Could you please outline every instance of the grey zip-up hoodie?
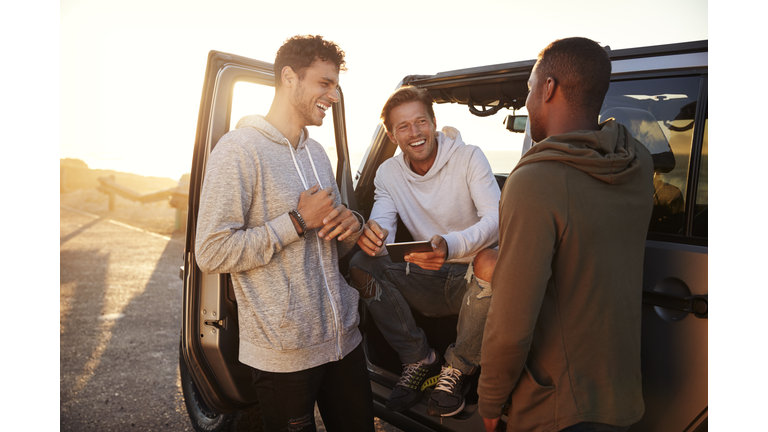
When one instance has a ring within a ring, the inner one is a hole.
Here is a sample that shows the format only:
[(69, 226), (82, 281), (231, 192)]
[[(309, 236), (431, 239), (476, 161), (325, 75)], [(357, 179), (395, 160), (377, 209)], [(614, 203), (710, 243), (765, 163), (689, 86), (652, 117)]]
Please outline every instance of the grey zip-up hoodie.
[(197, 263), (204, 273), (231, 273), (238, 309), (240, 346), (238, 360), (257, 369), (272, 372), (294, 372), (341, 359), (363, 340), (358, 329), (358, 292), (347, 284), (339, 272), (338, 259), (353, 247), (362, 230), (341, 242), (319, 239), (316, 229), (308, 230), (304, 239), (298, 236), (288, 213), (297, 207), (300, 193), (319, 182), (322, 187), (333, 186), (337, 205), (341, 201), (330, 162), (321, 144), (309, 138), (305, 127), (295, 151), (284, 136), (261, 116), (254, 115), (242, 118), (234, 130), (223, 136), (209, 157), (200, 201), (195, 248)]

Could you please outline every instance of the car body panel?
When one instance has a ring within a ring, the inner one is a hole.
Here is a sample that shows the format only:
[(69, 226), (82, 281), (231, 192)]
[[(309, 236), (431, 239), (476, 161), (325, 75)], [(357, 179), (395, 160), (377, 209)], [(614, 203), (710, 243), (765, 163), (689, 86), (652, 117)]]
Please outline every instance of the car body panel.
[[(706, 430), (708, 417), (707, 370), (707, 314), (700, 317), (656, 303), (658, 295), (667, 296), (692, 304), (694, 297), (706, 304), (708, 292), (708, 249), (706, 236), (693, 236), (694, 217), (702, 211), (696, 200), (701, 167), (708, 155), (701, 149), (706, 140), (708, 42), (700, 41), (687, 43), (609, 51), (613, 64), (613, 82), (652, 80), (671, 77), (691, 77), (700, 80), (694, 125), (684, 159), (686, 164), (685, 219), (681, 233), (649, 233), (645, 255), (643, 288), (644, 292), (642, 345), (643, 387), (647, 414), (630, 431), (689, 431)], [(230, 127), (233, 84), (242, 80), (269, 86), (275, 85), (271, 64), (229, 54), (212, 51), (209, 56), (201, 102), (191, 177), (184, 272), (184, 302), (182, 344), (184, 360), (207, 405), (216, 413), (242, 409), (255, 401), (248, 368), (237, 361), (237, 311), (229, 275), (205, 275), (195, 263), (193, 246), (200, 193), (208, 154)], [(522, 108), (527, 94), (527, 80), (535, 60), (462, 69), (430, 75), (409, 75), (395, 86), (412, 85), (427, 89), (438, 104), (449, 103), (487, 108)], [(438, 430), (467, 431), (482, 430), (482, 420), (477, 412), (476, 377), (467, 400), (467, 409), (455, 417), (442, 419), (426, 415), (426, 401), (431, 390), (411, 411), (396, 413), (386, 410), (384, 404), (400, 374), (399, 359), (380, 334), (360, 303), (361, 327), (377, 416), (405, 430), (423, 431)], [(335, 176), (344, 202), (368, 218), (373, 204), (373, 180), (378, 166), (395, 153), (397, 146), (389, 140), (382, 125), (376, 125), (372, 140), (352, 180), (345, 126), (343, 96), (341, 92), (341, 102), (333, 107), (333, 116), (338, 162)], [(433, 348), (442, 350), (455, 339), (455, 318), (427, 318), (414, 313), (416, 321), (427, 333)], [(398, 229), (398, 241), (408, 240), (406, 229)], [(348, 257), (340, 261), (344, 275)], [(506, 175), (499, 173), (496, 178), (503, 184)]]
[[(707, 276), (707, 239), (692, 236), (692, 221), (696, 199), (695, 193), (698, 176), (707, 99), (708, 41), (689, 43), (615, 51), (610, 51), (613, 65), (612, 81), (649, 80), (672, 77), (690, 77), (700, 83), (695, 95), (698, 105), (695, 122), (696, 129), (688, 142), (687, 167), (686, 221), (683, 235), (649, 233), (645, 256), (643, 290), (660, 292), (674, 278), (674, 287), (688, 287), (689, 291), (679, 290), (669, 295), (706, 297), (708, 293)], [(653, 296), (648, 296), (643, 306), (642, 358), (646, 414), (640, 422), (632, 426), (631, 431), (683, 431), (702, 426), (706, 430), (707, 410), (707, 320), (682, 311), (671, 311), (655, 305)], [(511, 109), (522, 108), (527, 94), (527, 79), (536, 60), (531, 60), (439, 73), (431, 76), (419, 75), (405, 77), (401, 83), (427, 89), (438, 104), (445, 103), (503, 105)], [(383, 127), (379, 125), (357, 173), (355, 189), (362, 212), (368, 217), (373, 203), (373, 177), (379, 165), (396, 152), (396, 147), (387, 137)], [(373, 389), (377, 398), (385, 398), (398, 376), (391, 356), (381, 352), (382, 341), (375, 328), (366, 328), (366, 347), (380, 363), (372, 362), (369, 367), (381, 381), (390, 383)], [(449, 430), (474, 430), (461, 421)], [(385, 413), (385, 419), (395, 420), (397, 415)], [(431, 345), (433, 334), (428, 332)], [(417, 405), (417, 411), (424, 407)]]
[[(678, 314), (644, 303), (643, 308), (642, 358), (643, 378), (643, 391), (647, 414), (630, 430), (645, 431), (683, 431), (708, 405), (708, 319), (697, 318), (691, 314)], [(663, 282), (675, 278), (683, 289), (687, 287), (688, 291), (680, 295), (708, 295), (708, 274), (699, 270), (708, 268), (708, 257), (706, 247), (652, 241), (648, 241), (645, 255), (643, 289), (649, 291), (662, 289)]]

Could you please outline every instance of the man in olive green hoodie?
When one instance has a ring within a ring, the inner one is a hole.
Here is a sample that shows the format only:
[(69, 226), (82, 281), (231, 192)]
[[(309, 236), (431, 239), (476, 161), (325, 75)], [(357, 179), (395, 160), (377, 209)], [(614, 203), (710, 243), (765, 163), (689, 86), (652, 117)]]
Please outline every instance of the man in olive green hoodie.
[(640, 352), (642, 271), (645, 237), (653, 205), (652, 160), (649, 151), (629, 134), (625, 127), (611, 119), (599, 124), (597, 118), (610, 82), (611, 66), (609, 55), (595, 42), (581, 37), (555, 41), (540, 53), (529, 80), (529, 93), (526, 103), (534, 145), (523, 157), (508, 178), (501, 195), (499, 226), (499, 254), (492, 280), (494, 291), (482, 341), (479, 411), (484, 418), (487, 431), (502, 430), (500, 417), (511, 393), (507, 431), (623, 431), (642, 417), (644, 410), (641, 387)]

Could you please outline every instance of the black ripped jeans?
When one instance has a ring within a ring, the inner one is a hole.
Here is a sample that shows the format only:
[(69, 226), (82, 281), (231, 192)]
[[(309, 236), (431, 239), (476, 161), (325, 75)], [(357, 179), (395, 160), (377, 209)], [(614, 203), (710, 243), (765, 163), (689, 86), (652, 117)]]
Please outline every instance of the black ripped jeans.
[(316, 401), (327, 432), (345, 432), (374, 431), (372, 394), (362, 344), (342, 359), (299, 372), (283, 373), (267, 372), (253, 369), (253, 384), (256, 389), (262, 412), (265, 430), (269, 432), (315, 432), (314, 407)]

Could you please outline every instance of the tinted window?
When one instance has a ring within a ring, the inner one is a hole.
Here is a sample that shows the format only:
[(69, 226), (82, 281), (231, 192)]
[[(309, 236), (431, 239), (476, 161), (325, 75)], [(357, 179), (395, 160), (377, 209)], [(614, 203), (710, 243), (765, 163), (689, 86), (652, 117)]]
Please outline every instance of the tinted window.
[(708, 238), (708, 118), (705, 122), (698, 182), (693, 221), (693, 236)]
[(651, 151), (654, 162), (654, 208), (649, 229), (652, 232), (684, 235), (685, 213), (685, 200), (690, 156), (694, 127), (694, 121), (700, 78), (696, 77), (674, 78), (650, 79), (613, 82), (606, 96), (600, 119), (603, 120), (612, 117), (629, 128), (630, 132)]

